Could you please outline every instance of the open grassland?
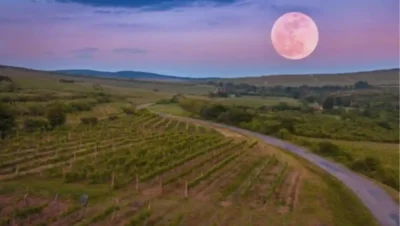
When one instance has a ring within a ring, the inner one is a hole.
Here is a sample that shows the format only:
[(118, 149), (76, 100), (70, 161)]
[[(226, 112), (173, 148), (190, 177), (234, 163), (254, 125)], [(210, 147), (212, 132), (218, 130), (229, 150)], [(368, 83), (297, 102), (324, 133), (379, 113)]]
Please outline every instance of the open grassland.
[[(342, 199), (349, 193), (335, 182), (326, 182), (325, 176), (314, 170), (310, 170), (295, 159), (272, 147), (260, 144), (256, 141), (233, 133), (223, 132), (195, 124), (170, 118), (164, 118), (143, 110), (132, 115), (113, 120), (103, 120), (94, 126), (84, 125), (62, 128), (53, 131), (31, 134), (20, 134), (16, 137), (2, 141), (0, 157), (0, 225), (206, 225), (227, 225), (231, 226), (256, 225), (376, 225), (368, 212), (353, 199)], [(81, 201), (82, 195), (87, 197), (87, 205), (83, 205)], [(355, 208), (345, 208), (348, 204)]]

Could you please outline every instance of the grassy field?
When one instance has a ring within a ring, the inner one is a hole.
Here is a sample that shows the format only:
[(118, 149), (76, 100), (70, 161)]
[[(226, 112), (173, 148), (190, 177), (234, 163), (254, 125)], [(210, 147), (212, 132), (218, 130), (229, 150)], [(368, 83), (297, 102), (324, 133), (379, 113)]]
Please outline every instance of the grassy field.
[[(139, 225), (145, 223), (153, 225), (175, 225), (171, 223), (178, 221), (183, 225), (264, 225), (268, 222), (274, 225), (310, 225), (311, 222), (322, 225), (376, 225), (362, 206), (358, 206), (356, 200), (349, 200), (345, 203), (329, 194), (346, 195), (347, 191), (342, 191), (332, 187), (320, 174), (308, 169), (295, 159), (270, 146), (262, 145), (251, 139), (236, 134), (210, 129), (203, 126), (161, 117), (144, 112), (112, 121), (104, 121), (95, 126), (85, 126), (75, 127), (65, 131), (47, 132), (35, 137), (23, 136), (3, 142), (0, 167), (0, 205), (2, 209), (0, 216), (1, 222), (8, 222), (12, 220), (18, 224), (97, 225)], [(79, 200), (82, 195), (88, 195), (88, 206), (83, 207)], [(358, 207), (344, 210), (342, 205), (349, 203)], [(335, 219), (341, 213), (341, 219)]]
[(361, 158), (369, 156), (374, 157), (378, 159), (386, 166), (393, 168), (399, 172), (399, 168), (398, 167), (400, 163), (399, 160), (400, 155), (399, 148), (399, 144), (393, 143), (368, 142), (364, 141), (365, 142), (357, 141), (345, 141), (328, 139), (306, 138), (302, 137), (302, 139), (308, 139), (314, 141), (329, 141), (341, 147), (346, 150), (357, 158)]

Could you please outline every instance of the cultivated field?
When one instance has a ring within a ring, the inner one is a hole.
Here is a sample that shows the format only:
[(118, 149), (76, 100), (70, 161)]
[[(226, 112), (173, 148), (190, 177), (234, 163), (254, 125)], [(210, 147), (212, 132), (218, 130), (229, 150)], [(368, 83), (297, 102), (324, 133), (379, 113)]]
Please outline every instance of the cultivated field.
[[(69, 129), (33, 134), (20, 134), (15, 138), (3, 141), (0, 156), (0, 225), (201, 225), (265, 225), (268, 221), (280, 226), (284, 220), (289, 225), (309, 225), (308, 220), (331, 225), (332, 219), (329, 212), (336, 209), (327, 211), (321, 208), (318, 199), (307, 201), (310, 197), (321, 196), (322, 201), (329, 190), (317, 175), (306, 170), (292, 159), (282, 157), (282, 153), (270, 147), (264, 146), (246, 137), (219, 132), (202, 126), (157, 116), (145, 110), (135, 115), (113, 120), (104, 120), (93, 126), (81, 125)], [(302, 190), (302, 181), (308, 179), (305, 188), (312, 186), (313, 190)]]

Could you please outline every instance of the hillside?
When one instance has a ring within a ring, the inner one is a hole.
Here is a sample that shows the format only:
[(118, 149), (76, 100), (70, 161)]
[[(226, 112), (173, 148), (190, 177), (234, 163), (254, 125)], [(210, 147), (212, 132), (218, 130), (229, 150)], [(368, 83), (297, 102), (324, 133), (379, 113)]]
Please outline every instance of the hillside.
[(165, 75), (158, 74), (154, 73), (135, 71), (126, 71), (110, 72), (90, 70), (86, 70), (82, 69), (84, 70), (61, 70), (53, 71), (57, 73), (72, 75), (77, 76), (87, 76), (107, 78), (123, 78), (127, 79), (146, 80), (159, 81), (182, 82), (186, 82), (192, 80), (198, 80), (195, 78), (181, 77)]
[(320, 74), (308, 75), (304, 74), (294, 75), (273, 75), (233, 78), (195, 78), (172, 76), (146, 72), (128, 71), (110, 72), (87, 70), (72, 70), (44, 71), (0, 65), (1, 71), (12, 70), (15, 75), (19, 74), (18, 71), (24, 74), (38, 73), (55, 76), (66, 77), (70, 76), (77, 77), (88, 78), (92, 77), (101, 79), (108, 78), (108, 79), (119, 78), (127, 81), (132, 79), (136, 80), (185, 83), (206, 83), (207, 81), (222, 82), (244, 83), (261, 86), (261, 85), (270, 86), (280, 85), (285, 86), (296, 86), (307, 85), (311, 86), (334, 85), (351, 85), (360, 80), (366, 81), (372, 85), (382, 85), (399, 86), (399, 69), (392, 69), (351, 73), (333, 74)]
[(270, 75), (250, 77), (230, 78), (195, 78), (183, 77), (164, 75), (146, 72), (128, 71), (110, 72), (87, 70), (59, 70), (54, 72), (72, 75), (81, 75), (99, 77), (121, 78), (141, 80), (163, 81), (176, 82), (196, 82), (215, 81), (239, 83), (246, 83), (255, 85), (276, 86), (274, 85), (293, 86), (307, 85), (311, 86), (334, 85), (351, 85), (358, 81), (362, 80), (374, 85), (399, 85), (399, 69), (389, 69), (383, 70), (362, 72), (335, 74), (315, 74), (311, 75), (309, 74), (287, 75)]

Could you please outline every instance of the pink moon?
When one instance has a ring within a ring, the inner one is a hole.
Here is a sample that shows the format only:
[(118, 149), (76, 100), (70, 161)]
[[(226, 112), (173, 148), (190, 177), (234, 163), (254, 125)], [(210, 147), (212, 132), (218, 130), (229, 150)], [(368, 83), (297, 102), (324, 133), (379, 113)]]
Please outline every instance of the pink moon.
[(296, 12), (291, 12), (283, 15), (276, 20), (273, 26), (271, 33), (271, 37), (272, 43), (274, 47), (278, 54), (287, 59), (294, 60), (298, 60), (303, 59), (309, 56), (313, 53), (317, 46), (319, 41), (319, 35), (318, 28), (315, 22), (308, 16), (302, 13)]

